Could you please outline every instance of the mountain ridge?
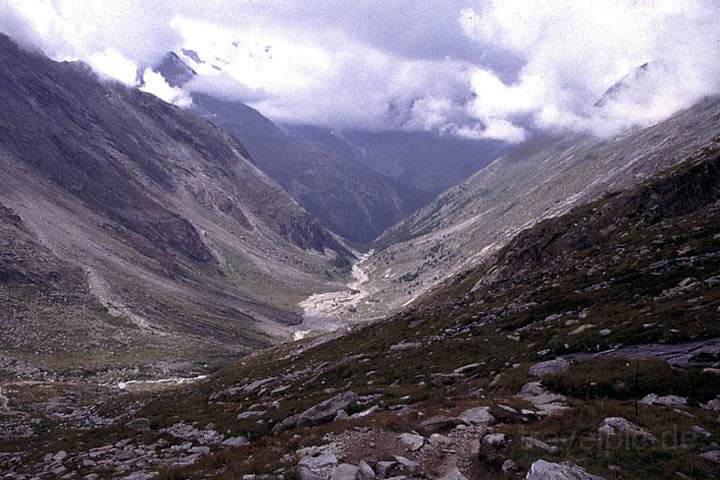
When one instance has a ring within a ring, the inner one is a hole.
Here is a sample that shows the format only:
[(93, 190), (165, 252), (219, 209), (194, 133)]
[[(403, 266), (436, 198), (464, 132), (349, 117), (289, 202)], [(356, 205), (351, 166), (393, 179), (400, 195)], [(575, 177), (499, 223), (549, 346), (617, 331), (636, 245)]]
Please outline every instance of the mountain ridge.
[[(0, 202), (14, 213), (2, 216), (10, 224), (18, 217), (31, 236), (27, 248), (63, 268), (73, 269), (95, 299), (67, 316), (73, 331), (87, 327), (108, 330), (108, 339), (117, 336), (113, 322), (123, 324), (122, 336), (137, 338), (138, 344), (158, 343), (159, 355), (148, 349), (148, 366), (163, 356), (196, 357), (196, 361), (240, 353), (271, 344), (292, 333), (292, 325), (303, 321), (298, 303), (311, 293), (336, 288), (348, 274), (353, 253), (328, 232), (252, 162), (243, 146), (215, 125), (147, 94), (112, 82), (101, 82), (84, 64), (56, 62), (18, 48), (9, 38), (0, 36), (0, 86), (5, 94), (0, 99), (0, 163), (4, 176)], [(43, 300), (28, 306), (33, 315), (17, 317), (10, 311), (2, 312), (3, 325), (23, 329), (22, 320), (30, 318), (30, 327), (42, 329), (43, 321), (50, 321), (43, 312), (58, 302)], [(86, 342), (97, 343), (94, 336), (72, 345), (58, 339), (58, 350), (81, 351)], [(99, 347), (103, 369), (116, 367), (111, 348)], [(43, 368), (53, 369), (55, 354), (29, 355)], [(122, 360), (137, 364), (144, 356), (125, 340), (120, 343), (140, 356)], [(7, 285), (19, 294), (33, 288), (15, 280)], [(52, 352), (53, 337), (42, 341), (43, 351)], [(18, 227), (6, 233), (10, 242)]]

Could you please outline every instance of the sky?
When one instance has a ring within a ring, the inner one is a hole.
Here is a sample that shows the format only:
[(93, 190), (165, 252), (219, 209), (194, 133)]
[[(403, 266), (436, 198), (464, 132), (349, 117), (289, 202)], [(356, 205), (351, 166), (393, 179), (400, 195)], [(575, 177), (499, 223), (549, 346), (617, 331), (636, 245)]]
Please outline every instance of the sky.
[[(536, 130), (555, 132), (571, 131), (608, 137), (634, 127), (652, 125), (720, 90), (720, 2), (709, 0), (307, 0), (113, 0), (0, 0), (0, 30), (28, 49), (36, 49), (57, 60), (83, 60), (103, 78), (138, 87), (185, 108), (191, 105), (191, 92), (198, 91), (248, 103), (275, 121), (320, 125), (338, 129), (419, 130), (476, 139), (497, 139), (510, 143), (522, 142)], [(177, 53), (200, 74), (183, 88), (172, 87), (152, 68), (170, 50)], [(611, 96), (604, 93), (619, 82)]]

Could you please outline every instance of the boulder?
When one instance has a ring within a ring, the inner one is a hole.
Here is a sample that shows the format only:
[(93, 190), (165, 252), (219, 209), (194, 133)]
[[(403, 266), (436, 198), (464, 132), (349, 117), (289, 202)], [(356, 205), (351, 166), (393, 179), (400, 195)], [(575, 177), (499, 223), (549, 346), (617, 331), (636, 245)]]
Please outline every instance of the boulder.
[(466, 422), (460, 418), (454, 417), (436, 416), (424, 421), (419, 425), (420, 430), (427, 435), (451, 430), (460, 425), (466, 424)]
[(593, 324), (585, 324), (578, 327), (569, 333), (568, 335), (578, 335), (586, 331), (595, 327)]
[(337, 466), (332, 473), (331, 480), (355, 480), (359, 469), (357, 466), (350, 464), (345, 463)]
[(526, 475), (524, 480), (606, 480), (602, 477), (590, 474), (583, 468), (571, 462), (553, 463), (542, 460), (537, 460), (532, 464), (530, 469)]
[(416, 462), (399, 455), (395, 455), (394, 457), (400, 469), (403, 473), (407, 473), (411, 475), (418, 475), (422, 474), (422, 468), (420, 464)]
[(297, 426), (304, 427), (315, 426), (332, 421), (341, 410), (347, 410), (358, 401), (359, 396), (352, 392), (344, 392), (320, 403), (300, 414), (297, 420)]
[(570, 362), (562, 358), (557, 358), (555, 359), (538, 363), (532, 366), (528, 371), (529, 376), (542, 377), (566, 372), (570, 366)]
[(657, 442), (657, 438), (645, 429), (622, 417), (609, 417), (604, 419), (598, 430), (600, 434), (604, 436), (613, 435), (619, 435), (636, 438), (642, 441), (643, 443), (652, 444)]
[(222, 442), (223, 447), (224, 446), (231, 447), (236, 447), (240, 446), (247, 445), (249, 442), (247, 438), (243, 436), (235, 436), (237, 437), (232, 437), (228, 438)]
[(416, 451), (420, 449), (424, 444), (424, 438), (419, 435), (408, 433), (404, 433), (399, 436), (400, 442), (406, 445), (412, 451)]
[(659, 396), (653, 393), (647, 395), (640, 400), (639, 403), (645, 405), (661, 405), (671, 407), (682, 407), (687, 406), (687, 398), (674, 395)]
[(280, 422), (272, 429), (272, 433), (275, 434), (294, 428), (298, 426), (298, 422), (300, 415), (296, 414), (285, 418)]
[(540, 440), (536, 439), (532, 437), (527, 437), (523, 436), (525, 437), (521, 437), (521, 444), (524, 449), (534, 449), (543, 450), (549, 453), (556, 453), (560, 450), (557, 446), (552, 446)]
[(544, 415), (550, 415), (562, 412), (569, 408), (565, 403), (566, 397), (562, 395), (549, 392), (542, 386), (541, 382), (538, 381), (525, 384), (522, 388), (517, 397), (530, 403), (537, 409), (539, 414)]
[(490, 414), (490, 407), (476, 407), (463, 411), (459, 418), (464, 421), (470, 424), (475, 425), (490, 425), (495, 422), (495, 418)]
[(705, 409), (717, 412), (720, 412), (720, 399), (713, 399), (704, 404), (701, 405), (702, 408)]
[(454, 468), (454, 469), (439, 479), (442, 480), (469, 480), (462, 473), (458, 468)]
[(501, 470), (506, 473), (514, 472), (518, 470), (518, 466), (513, 460), (509, 459), (508, 459), (503, 462), (503, 463), (501, 467)]
[(377, 474), (381, 478), (386, 478), (391, 472), (398, 464), (397, 462), (393, 461), (381, 461), (376, 464), (376, 468)]
[(375, 480), (376, 476), (374, 471), (371, 466), (364, 461), (361, 461), (358, 465), (358, 470), (356, 474), (356, 480)]
[(334, 454), (328, 452), (324, 452), (316, 456), (307, 456), (301, 459), (298, 465), (298, 473), (301, 480), (324, 480), (330, 478), (335, 469), (338, 464), (338, 460)]
[(703, 458), (708, 461), (715, 463), (720, 464), (720, 450), (712, 450), (702, 454), (702, 458)]
[(258, 411), (250, 410), (250, 411), (246, 411), (241, 413), (237, 415), (237, 419), (239, 420), (243, 420), (261, 416), (265, 414), (267, 412), (263, 410), (256, 410)]
[(501, 433), (494, 433), (483, 436), (483, 444), (496, 449), (502, 448), (507, 445), (507, 438), (505, 434)]

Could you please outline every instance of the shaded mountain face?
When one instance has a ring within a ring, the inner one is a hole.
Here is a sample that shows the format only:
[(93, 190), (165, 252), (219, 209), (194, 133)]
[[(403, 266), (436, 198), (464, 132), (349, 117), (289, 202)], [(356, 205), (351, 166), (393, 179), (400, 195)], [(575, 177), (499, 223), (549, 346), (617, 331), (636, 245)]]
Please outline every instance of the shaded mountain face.
[(489, 140), (473, 140), (427, 132), (399, 131), (377, 131), (345, 130), (335, 134), (316, 127), (296, 126), (288, 126), (292, 131), (303, 138), (317, 141), (331, 148), (339, 148), (360, 164), (389, 177), (435, 196), (461, 182), (510, 149), (510, 146), (502, 142)]
[[(63, 448), (66, 468), (84, 475), (103, 472), (108, 465), (129, 465), (138, 472), (162, 472), (160, 478), (236, 478), (248, 475), (333, 478), (362, 465), (362, 470), (427, 478), (670, 478), (683, 476), (712, 479), (720, 476), (720, 466), (715, 460), (720, 379), (714, 367), (720, 355), (718, 312), (720, 294), (720, 135), (691, 151), (670, 168), (632, 186), (527, 228), (481, 264), (448, 281), (406, 311), (384, 320), (353, 327), (347, 334), (314, 338), (269, 349), (217, 372), (208, 379), (182, 389), (118, 399), (100, 410), (118, 419), (104, 429), (68, 428), (73, 416), (9, 456), (11, 471), (32, 476), (58, 468), (54, 455)], [(187, 453), (187, 441), (205, 447)], [(141, 434), (129, 429), (138, 424), (147, 426)], [(183, 462), (197, 450), (204, 457)], [(10, 425), (28, 421), (18, 414)], [(557, 473), (538, 477), (540, 469)], [(83, 462), (89, 454), (101, 461)], [(127, 451), (144, 453), (128, 459)]]
[[(47, 300), (54, 298), (40, 292), (51, 287), (70, 298), (74, 292), (93, 312), (64, 319), (77, 325), (113, 329), (111, 318), (120, 318), (138, 339), (153, 335), (160, 344), (242, 351), (271, 343), (277, 335), (286, 334), (285, 325), (299, 322), (297, 301), (319, 290), (329, 289), (345, 276), (350, 252), (270, 179), (253, 164), (243, 146), (216, 126), (144, 93), (115, 84), (101, 83), (83, 64), (59, 63), (18, 49), (7, 37), (0, 37), (0, 167), (2, 171), (3, 241), (10, 253), (1, 266), (3, 286)], [(46, 318), (41, 303), (34, 312), (30, 301), (27, 312), (20, 316), (3, 308), (3, 326), (25, 321), (28, 327), (42, 329)], [(17, 253), (20, 264), (38, 262), (38, 269), (24, 275), (13, 259)], [(2, 349), (21, 348), (12, 342)], [(27, 260), (48, 257), (48, 262)], [(82, 337), (75, 347), (83, 350)]]
[[(336, 132), (326, 128), (307, 125), (277, 125), (244, 103), (219, 99), (208, 95), (195, 93), (192, 97), (195, 111), (232, 133), (245, 145), (258, 167), (282, 185), (286, 191), (329, 229), (353, 242), (364, 244), (374, 240), (385, 230), (428, 203), (435, 196), (483, 167), (508, 148), (500, 142), (467, 140), (425, 132), (374, 132), (352, 131)], [(170, 52), (156, 68), (172, 86), (182, 86), (196, 74), (178, 55)]]
[(362, 316), (380, 314), (378, 306), (399, 308), (454, 274), (464, 271), (503, 246), (521, 230), (546, 218), (559, 215), (578, 205), (640, 182), (659, 171), (675, 164), (716, 137), (720, 132), (720, 99), (710, 98), (660, 124), (604, 140), (576, 135), (567, 135), (558, 137), (538, 136), (497, 160), (459, 185), (449, 190), (425, 207), (390, 229), (375, 243), (376, 251), (363, 265), (370, 276), (369, 289), (373, 292), (356, 311), (342, 314)]
[(373, 240), (385, 230), (425, 204), (431, 199), (431, 195), (366, 167), (353, 161), (353, 153), (329, 146), (323, 142), (288, 134), (286, 130), (278, 126), (255, 110), (240, 102), (225, 101), (201, 94), (193, 94), (194, 110), (230, 132), (244, 144), (258, 167), (284, 187), (286, 191), (329, 229), (353, 242), (367, 243)]

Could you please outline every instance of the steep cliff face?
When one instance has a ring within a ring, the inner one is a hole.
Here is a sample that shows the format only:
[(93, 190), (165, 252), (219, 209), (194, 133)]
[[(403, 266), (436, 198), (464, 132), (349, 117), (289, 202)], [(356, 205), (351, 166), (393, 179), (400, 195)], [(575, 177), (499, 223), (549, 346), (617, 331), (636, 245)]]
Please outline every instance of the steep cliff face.
[(98, 80), (88, 68), (75, 63), (55, 63), (39, 55), (20, 50), (7, 37), (0, 37), (0, 162), (3, 175), (0, 202), (14, 213), (3, 214), (2, 221), (12, 227), (18, 220), (39, 250), (53, 253), (60, 271), (73, 268), (105, 309), (134, 322), (139, 330), (192, 338), (238, 350), (270, 343), (288, 325), (299, 321), (297, 302), (311, 293), (330, 288), (345, 276), (351, 253), (254, 164), (242, 144), (209, 122), (136, 90)]

